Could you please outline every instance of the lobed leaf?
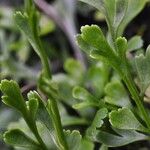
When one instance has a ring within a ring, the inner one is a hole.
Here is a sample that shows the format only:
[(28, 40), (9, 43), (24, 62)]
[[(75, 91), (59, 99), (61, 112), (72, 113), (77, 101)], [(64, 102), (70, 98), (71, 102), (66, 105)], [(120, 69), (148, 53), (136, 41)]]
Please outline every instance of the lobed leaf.
[(37, 101), (38, 99), (38, 107), (37, 111), (36, 108), (34, 112), (32, 109), (34, 115), (36, 111), (36, 120), (40, 121), (41, 124), (45, 124), (43, 125), (48, 129), (50, 133), (53, 132), (53, 127), (51, 118), (48, 112), (47, 111), (47, 106), (46, 102), (44, 102), (36, 91), (31, 91), (28, 93), (28, 97), (29, 101), (34, 99), (35, 100)]
[(93, 90), (92, 92), (94, 93), (95, 97), (100, 98), (104, 95), (104, 88), (109, 79), (109, 74), (110, 68), (107, 66), (109, 65), (107, 65), (101, 61), (99, 61), (99, 62), (93, 65), (88, 69), (87, 76), (87, 85), (89, 84)]
[(14, 146), (18, 147), (22, 147), (35, 150), (40, 150), (40, 145), (32, 139), (25, 134), (25, 133), (18, 129), (11, 129), (13, 130), (6, 131), (4, 135), (4, 140), (6, 143), (11, 145)]
[(80, 145), (80, 146), (79, 150), (83, 150), (84, 149), (89, 150), (93, 150), (94, 148), (94, 143), (91, 141), (85, 138), (82, 138)]
[(102, 144), (99, 150), (108, 150), (108, 147), (106, 145)]
[(36, 117), (36, 115), (38, 110), (39, 104), (37, 99), (30, 99), (28, 102), (28, 106), (29, 112), (30, 114), (33, 119), (34, 121)]
[(90, 139), (95, 139), (95, 135), (97, 135), (95, 133), (97, 132), (97, 128), (100, 128), (103, 124), (103, 122), (104, 124), (103, 119), (107, 117), (108, 111), (106, 108), (102, 108), (98, 110), (90, 127), (88, 128), (86, 133), (88, 137), (92, 138)]
[(150, 46), (147, 47), (149, 48), (147, 48), (145, 56), (143, 54), (139, 54), (141, 55), (135, 57), (135, 62), (134, 60), (135, 64), (136, 70), (139, 81), (139, 84), (141, 89), (141, 93), (144, 93), (150, 84), (150, 66), (149, 68), (150, 64)]
[(105, 11), (104, 10), (103, 6), (104, 4), (103, 0), (91, 0), (93, 1), (89, 0), (79, 0), (93, 6), (101, 11)]
[(124, 16), (118, 28), (118, 36), (123, 35), (121, 34), (125, 31), (124, 30), (128, 24), (133, 18), (139, 14), (144, 7), (147, 2), (147, 0), (137, 0), (139, 1), (135, 0), (127, 0), (127, 4), (128, 3), (126, 7), (126, 12), (125, 10)]
[[(81, 32), (80, 36), (77, 37), (78, 38), (80, 37), (80, 40), (76, 40), (80, 42), (78, 43), (81, 48), (86, 48), (85, 43), (89, 43), (87, 44), (91, 46), (87, 46), (91, 48), (87, 50), (93, 49), (90, 52), (90, 56), (97, 59), (97, 58), (102, 57), (116, 69), (119, 70), (120, 70), (120, 66), (122, 65), (121, 59), (117, 56), (117, 54), (114, 49), (111, 48), (103, 34), (101, 30), (98, 26), (94, 25), (89, 26), (88, 25), (81, 27)], [(82, 37), (82, 41), (81, 39)]]
[(81, 35), (79, 33), (76, 37), (76, 41), (80, 48), (81, 49), (86, 53), (89, 55), (90, 55), (90, 52), (96, 48), (93, 47), (85, 41), (83, 40)]
[(139, 133), (133, 130), (134, 131), (128, 130), (124, 130), (114, 129), (114, 131), (119, 135), (109, 133), (104, 131), (97, 131), (96, 138), (95, 136), (95, 141), (100, 142), (104, 144), (109, 147), (118, 147), (122, 146), (138, 141), (144, 140), (148, 140), (149, 137), (141, 133)]
[(100, 28), (96, 25), (90, 25), (92, 26), (85, 25), (87, 26), (82, 26), (81, 29), (81, 36), (83, 40), (89, 44), (95, 49), (92, 50), (96, 50), (100, 52), (102, 56), (107, 57), (109, 57), (112, 53), (112, 56), (116, 55), (113, 53), (113, 51), (107, 42)]
[(119, 107), (130, 107), (132, 106), (130, 101), (129, 98), (128, 94), (121, 82), (117, 80), (113, 80), (115, 81), (112, 81), (107, 84), (106, 83), (105, 89), (105, 93), (106, 95), (104, 99), (105, 101), (106, 102), (110, 104), (115, 105)]
[[(66, 72), (74, 78), (78, 78), (77, 79), (79, 78), (80, 79), (84, 72), (84, 69), (81, 63), (78, 61), (74, 59), (70, 58), (71, 59), (67, 59), (64, 65), (64, 68)], [(80, 75), (79, 73), (80, 71)]]
[(131, 38), (128, 42), (128, 48), (127, 48), (129, 52), (130, 52), (134, 51), (143, 47), (143, 41), (141, 37), (139, 36), (135, 36)]
[(132, 130), (137, 130), (143, 132), (143, 131), (145, 132), (146, 131), (147, 133), (147, 130), (137, 119), (130, 109), (126, 108), (121, 108), (123, 109), (118, 109), (118, 111), (112, 111), (109, 115), (109, 120), (112, 126), (119, 129)]
[(22, 95), (18, 84), (14, 81), (10, 80), (11, 81), (6, 80), (2, 80), (0, 86), (0, 88), (2, 92), (4, 95), (3, 97), (2, 95), (2, 100), (5, 104), (15, 108), (16, 109), (21, 112), (25, 114), (26, 112), (26, 105)]
[(73, 93), (73, 97), (82, 101), (83, 102), (78, 103), (73, 105), (74, 108), (79, 109), (90, 106), (94, 106), (98, 107), (100, 104), (99, 100), (96, 99), (98, 98), (96, 98), (85, 89), (81, 87), (77, 86), (75, 88), (74, 86)]
[(64, 131), (65, 136), (68, 144), (68, 148), (71, 150), (79, 150), (79, 149), (81, 142), (82, 136), (81, 136), (79, 131), (75, 130), (72, 131), (68, 130), (66, 131)]
[(36, 40), (34, 36), (33, 30), (31, 26), (29, 20), (29, 18), (26, 13), (22, 14), (21, 12), (17, 12), (14, 14), (14, 18), (16, 23), (18, 27), (24, 34), (34, 49), (39, 56), (40, 56), (40, 50), (38, 45), (37, 44)]
[(111, 0), (92, 0), (94, 1), (88, 0), (79, 0), (93, 6), (103, 13), (104, 17), (105, 16), (109, 29), (111, 33), (112, 38), (115, 40), (115, 39), (123, 34), (124, 30), (130, 21), (143, 9), (147, 1), (147, 0)]
[(117, 51), (119, 56), (122, 58), (120, 59), (125, 59), (126, 57), (127, 46), (127, 42), (126, 38), (122, 37), (118, 37), (116, 40)]

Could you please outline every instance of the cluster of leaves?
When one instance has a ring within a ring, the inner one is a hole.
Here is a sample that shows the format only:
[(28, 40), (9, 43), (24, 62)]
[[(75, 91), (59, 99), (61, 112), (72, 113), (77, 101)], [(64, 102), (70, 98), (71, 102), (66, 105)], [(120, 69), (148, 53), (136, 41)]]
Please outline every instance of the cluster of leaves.
[[(81, 150), (86, 149), (90, 150), (94, 149), (94, 143), (97, 142), (102, 144), (100, 148), (102, 150), (111, 147), (116, 147), (123, 146), (136, 141), (145, 140), (149, 140), (150, 128), (149, 112), (143, 104), (144, 95), (150, 83), (149, 59), (150, 55), (150, 48), (148, 47), (144, 56), (142, 48), (143, 42), (139, 36), (135, 36), (128, 41), (122, 35), (126, 26), (143, 8), (148, 0), (93, 0), (82, 0), (98, 9), (105, 16), (109, 30), (106, 37), (97, 25), (85, 26), (81, 27), (81, 34), (77, 35), (77, 42), (80, 48), (84, 50), (86, 54), (96, 60), (91, 64), (88, 69), (85, 69), (82, 63), (73, 59), (68, 59), (63, 66), (66, 73), (52, 75), (47, 55), (39, 36), (38, 16), (32, 0), (27, 0), (25, 3), (25, 13), (16, 12), (14, 16), (15, 21), (18, 27), (22, 32), (40, 58), (42, 65), (42, 70), (38, 80), (38, 92), (32, 90), (27, 94), (27, 98), (24, 98), (18, 85), (15, 81), (1, 80), (0, 88), (3, 94), (2, 99), (3, 103), (17, 110), (22, 115), (22, 119), (9, 125), (8, 129), (3, 135), (4, 141), (8, 144), (12, 145), (16, 149), (46, 150), (50, 149), (71, 150)], [(83, 133), (75, 129), (83, 125), (87, 127)], [(141, 54), (136, 54), (131, 60), (128, 55), (140, 50)], [(68, 115), (68, 108), (75, 111), (77, 115)], [(41, 96), (37, 93), (42, 93)]]
[[(20, 30), (17, 28), (15, 23), (13, 19), (13, 15), (15, 10), (11, 7), (1, 6), (0, 9), (0, 65), (1, 67), (0, 78), (3, 79), (7, 77), (11, 77), (13, 79), (17, 81), (19, 81), (22, 79), (26, 79), (26, 80), (31, 82), (35, 82), (37, 78), (37, 75), (36, 75), (38, 71), (32, 68), (29, 65), (25, 64), (29, 61), (30, 57), (30, 46), (27, 40), (23, 34), (20, 34)], [(52, 21), (47, 19), (44, 15), (41, 15), (39, 19), (40, 33), (42, 36), (54, 30), (54, 25)]]

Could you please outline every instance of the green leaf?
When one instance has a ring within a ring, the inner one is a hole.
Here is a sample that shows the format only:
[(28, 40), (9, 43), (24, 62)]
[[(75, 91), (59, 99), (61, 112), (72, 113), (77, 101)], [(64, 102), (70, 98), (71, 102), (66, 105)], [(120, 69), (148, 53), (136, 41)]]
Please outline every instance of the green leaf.
[(80, 134), (80, 132), (76, 130), (71, 131), (69, 130), (65, 131), (64, 132), (65, 136), (67, 141), (69, 150), (79, 150), (80, 145), (82, 137)]
[(38, 109), (32, 112), (34, 112), (36, 111), (36, 119), (42, 123), (40, 124), (44, 124), (44, 126), (48, 129), (50, 133), (54, 130), (53, 127), (51, 118), (48, 112), (46, 106), (47, 108), (47, 103), (42, 100), (42, 99), (36, 91), (30, 91), (28, 94), (28, 99), (34, 100), (33, 99), (39, 100), (38, 101)]
[(107, 117), (108, 111), (106, 108), (101, 108), (103, 109), (98, 110), (90, 127), (88, 128), (86, 133), (88, 137), (92, 138), (93, 140), (95, 137), (95, 133), (98, 127), (99, 129), (103, 124), (103, 122), (104, 124), (103, 119)]
[(113, 57), (115, 55), (113, 51), (107, 42), (100, 28), (96, 25), (90, 25), (92, 26), (85, 25), (87, 26), (82, 26), (81, 29), (81, 36), (83, 40), (89, 44), (94, 48), (100, 52), (98, 53), (102, 53), (100, 54), (105, 57), (109, 57), (112, 54)]
[(149, 137), (143, 134), (139, 133), (135, 131), (124, 130), (120, 130), (114, 129), (114, 131), (119, 135), (109, 133), (104, 131), (97, 131), (97, 133), (95, 141), (100, 142), (104, 144), (109, 147), (118, 147), (122, 146), (138, 141), (144, 140), (148, 140)]
[(43, 35), (47, 35), (49, 33), (53, 32), (55, 30), (55, 26), (54, 22), (44, 15), (42, 15), (40, 19), (39, 26), (40, 24), (40, 35), (45, 36)]
[(22, 12), (16, 12), (14, 16), (15, 21), (18, 27), (25, 35), (29, 41), (36, 52), (40, 57), (39, 47), (36, 42), (33, 32), (32, 28), (29, 22), (29, 17), (25, 14), (20, 13)]
[(137, 119), (134, 115), (130, 109), (126, 108), (121, 108), (123, 109), (118, 109), (118, 111), (112, 111), (109, 115), (109, 120), (112, 126), (119, 129), (133, 130), (137, 130), (142, 132), (146, 132), (145, 131), (147, 132), (147, 130)]
[(26, 114), (26, 105), (20, 90), (19, 86), (16, 82), (11, 80), (11, 81), (6, 80), (2, 80), (0, 86), (0, 88), (2, 92), (4, 95), (3, 97), (2, 95), (2, 100), (5, 104), (15, 108), (16, 109), (24, 114)]
[(93, 47), (85, 41), (83, 40), (81, 35), (79, 33), (76, 37), (76, 41), (80, 48), (81, 49), (86, 53), (89, 55), (90, 55), (90, 52), (96, 48)]
[[(66, 72), (74, 78), (78, 78), (77, 79), (82, 77), (84, 72), (84, 69), (81, 63), (81, 62), (78, 61), (74, 59), (70, 58), (71, 59), (68, 59), (65, 61), (64, 68)], [(80, 75), (79, 73), (80, 71)]]
[(49, 97), (52, 98), (58, 99), (59, 97), (58, 89), (58, 85), (57, 82), (53, 81), (54, 80), (49, 80), (49, 78), (48, 78), (42, 74), (41, 74), (38, 82), (38, 86), (41, 91)]
[(82, 1), (93, 6), (102, 12), (106, 19), (109, 29), (109, 30), (111, 33), (112, 39), (116, 40), (115, 39), (123, 34), (125, 28), (132, 19), (143, 9), (147, 1), (147, 0), (111, 0), (92, 0), (94, 1), (88, 0), (80, 0)]
[(94, 143), (90, 140), (83, 138), (82, 139), (80, 145), (80, 146), (79, 150), (83, 150), (84, 149), (89, 150), (93, 150), (94, 148)]
[(116, 40), (116, 42), (118, 54), (121, 58), (122, 59), (126, 58), (127, 45), (127, 41), (126, 38), (122, 37), (118, 37)]
[[(103, 59), (104, 59), (117, 70), (121, 70), (119, 69), (122, 68), (121, 64), (122, 66), (121, 58), (117, 56), (117, 53), (111, 48), (103, 34), (101, 30), (98, 26), (94, 25), (89, 26), (88, 25), (81, 27), (81, 32), (80, 37), (81, 35), (82, 40), (89, 44), (93, 49), (90, 53), (90, 56), (97, 59), (99, 57), (103, 57)], [(78, 46), (85, 48), (84, 44), (83, 46), (83, 42), (79, 42), (78, 44), (82, 44)], [(88, 50), (89, 52), (89, 49)]]
[(1, 105), (0, 112), (0, 128), (1, 130), (5, 130), (9, 124), (9, 123), (17, 120), (20, 116), (17, 114), (19, 113), (14, 110), (6, 108), (2, 108), (2, 107)]
[(102, 119), (106, 118), (107, 114), (108, 114), (108, 110), (105, 108), (101, 108), (103, 109), (98, 110), (95, 116), (93, 121), (92, 126), (96, 128), (100, 128), (103, 124), (103, 123)]
[(128, 42), (128, 48), (127, 48), (129, 52), (131, 52), (135, 50), (139, 49), (143, 47), (143, 41), (141, 37), (139, 36), (135, 36), (131, 38)]
[[(38, 120), (37, 119), (36, 124), (37, 128), (40, 135), (45, 144), (46, 144), (47, 148), (51, 150), (52, 148), (52, 150), (57, 149), (53, 139), (54, 139), (53, 134), (55, 133), (51, 132), (51, 134), (48, 129), (45, 127), (44, 123), (42, 123)], [(31, 131), (26, 123), (22, 117), (21, 120), (20, 118), (17, 122), (13, 122), (9, 124), (8, 129), (9, 130), (19, 129), (20, 130), (26, 134), (26, 136), (27, 136), (34, 140), (35, 141), (37, 141), (36, 137), (34, 135)], [(18, 147), (20, 148), (19, 150), (22, 148)], [(17, 147), (16, 145), (15, 148)], [(32, 148), (30, 149), (31, 150), (32, 150)], [(29, 150), (29, 149), (25, 149), (28, 150)]]
[(82, 101), (81, 103), (76, 103), (78, 104), (73, 105), (74, 108), (79, 109), (90, 106), (94, 106), (98, 107), (100, 105), (99, 102), (100, 104), (99, 100), (96, 99), (98, 98), (96, 98), (85, 89), (81, 87), (77, 86), (75, 88), (74, 86), (73, 93), (73, 97)]
[(4, 133), (4, 140), (6, 143), (14, 146), (27, 148), (31, 149), (31, 148), (35, 150), (40, 150), (40, 145), (32, 139), (25, 134), (21, 130), (17, 129), (14, 129), (10, 130)]
[(33, 119), (34, 120), (35, 120), (38, 109), (39, 104), (37, 99), (30, 99), (28, 102), (29, 112), (31, 116)]
[(80, 125), (84, 125), (88, 124), (88, 121), (86, 119), (72, 116), (67, 115), (69, 114), (65, 114), (61, 116), (62, 125), (65, 126), (69, 126)]
[(32, 0), (26, 0), (24, 4), (25, 4), (25, 10), (27, 14), (32, 14), (33, 13), (35, 9), (34, 8), (34, 4)]
[(32, 46), (33, 48), (39, 56), (41, 60), (43, 66), (42, 75), (50, 79), (51, 79), (51, 72), (50, 67), (49, 65), (47, 56), (44, 48), (43, 47), (42, 43), (39, 37), (37, 21), (37, 16), (35, 11), (33, 7), (32, 11), (34, 12), (30, 13), (26, 14), (27, 13), (22, 14), (21, 12), (16, 12), (14, 16), (15, 21), (18, 27), (24, 34)]
[(79, 0), (93, 6), (101, 11), (104, 11), (103, 4), (104, 3), (103, 0), (91, 0), (93, 1), (89, 0)]
[[(137, 0), (139, 1), (135, 0), (127, 0), (127, 3), (128, 3), (126, 7), (126, 10), (123, 16), (123, 18), (118, 28), (118, 36), (122, 35), (123, 32), (126, 27), (131, 20), (141, 12), (147, 2), (147, 0)], [(126, 0), (124, 1), (125, 2)]]
[(87, 85), (90, 85), (92, 87), (94, 95), (95, 95), (95, 97), (99, 98), (103, 96), (104, 94), (104, 88), (109, 79), (109, 74), (110, 68), (107, 66), (109, 65), (107, 65), (101, 61), (99, 61), (99, 62), (91, 66), (88, 71), (87, 76)]
[(150, 66), (149, 68), (150, 64), (150, 46), (147, 47), (149, 48), (147, 48), (145, 56), (143, 54), (139, 54), (141, 55), (135, 57), (135, 64), (137, 75), (139, 80), (139, 84), (141, 89), (141, 93), (144, 93), (148, 87), (150, 83)]
[(106, 95), (104, 99), (105, 101), (106, 102), (110, 104), (115, 105), (121, 107), (130, 107), (132, 106), (130, 101), (129, 98), (128, 94), (123, 85), (120, 81), (116, 80), (109, 82), (105, 87), (105, 91)]
[(108, 147), (106, 145), (102, 144), (99, 150), (108, 150)]

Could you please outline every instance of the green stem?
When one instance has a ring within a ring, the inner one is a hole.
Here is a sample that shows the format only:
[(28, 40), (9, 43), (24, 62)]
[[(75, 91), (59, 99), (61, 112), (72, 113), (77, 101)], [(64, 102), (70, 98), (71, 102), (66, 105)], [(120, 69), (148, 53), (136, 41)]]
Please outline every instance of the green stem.
[[(52, 75), (46, 52), (38, 35), (38, 31), (36, 19), (38, 18), (36, 18), (36, 14), (34, 11), (33, 15), (35, 15), (31, 17), (31, 26), (34, 38), (34, 40), (36, 44), (39, 54), (40, 59), (41, 59), (43, 71), (42, 69), (42, 75), (43, 75), (49, 80), (53, 79), (52, 78)], [(56, 135), (58, 138), (58, 142), (60, 146), (61, 150), (68, 150), (68, 146), (64, 136), (63, 130), (62, 126), (59, 112), (57, 104), (58, 103), (54, 100), (56, 99), (52, 99), (50, 107), (53, 125), (54, 125), (56, 133)], [(35, 128), (33, 128), (34, 133), (36, 137), (44, 148), (45, 150), (44, 144), (37, 130), (36, 125)], [(34, 21), (35, 18), (35, 23)]]
[(60, 150), (69, 150), (68, 147), (64, 134), (62, 126), (59, 112), (58, 107), (56, 100), (52, 99), (51, 102), (49, 99), (48, 104), (48, 111), (52, 117), (53, 123), (55, 130), (59, 146), (60, 146)]
[(41, 61), (44, 69), (44, 73), (45, 73), (47, 78), (50, 79), (52, 78), (52, 74), (50, 68), (48, 60), (48, 58), (45, 51), (39, 38), (35, 39), (37, 40), (37, 43), (39, 43), (38, 47), (39, 45), (40, 55)]
[[(43, 69), (41, 74), (49, 80), (53, 79), (52, 78), (52, 75), (46, 52), (39, 37), (38, 33), (37, 16), (35, 8), (32, 1), (31, 0), (27, 0), (25, 4), (26, 8), (26, 13), (28, 14), (29, 18), (29, 25), (30, 25), (33, 36), (34, 43), (36, 44), (36, 51), (37, 51), (42, 63), (42, 67)], [(62, 150), (68, 150), (68, 146), (64, 136), (63, 130), (60, 118), (60, 116), (57, 104), (58, 103), (54, 100), (56, 99), (52, 99), (50, 107), (54, 128), (55, 126), (56, 136), (58, 137), (58, 141), (60, 145), (61, 149)], [(41, 145), (43, 150), (47, 150), (47, 149), (38, 132), (35, 121), (31, 119), (30, 121), (30, 118), (32, 117), (25, 117), (26, 119), (26, 121), (30, 128)], [(33, 5), (33, 6), (31, 9), (31, 5)]]
[(39, 134), (38, 130), (36, 126), (36, 122), (28, 115), (31, 115), (27, 112), (26, 114), (23, 114), (25, 120), (28, 126), (36, 138), (40, 145), (43, 150), (48, 150), (47, 146), (46, 146), (41, 137)]
[(42, 64), (43, 67), (42, 67), (45, 74), (48, 79), (51, 79), (52, 77), (52, 75), (50, 67), (48, 60), (48, 58), (44, 48), (40, 39), (38, 35), (38, 32), (36, 31), (33, 32), (35, 43), (37, 44), (38, 50), (40, 54), (39, 55), (41, 56), (39, 56), (41, 60)]
[(41, 136), (40, 136), (36, 126), (34, 126), (34, 129), (33, 127), (32, 131), (34, 134), (36, 138), (39, 142), (41, 146), (42, 149), (44, 150), (48, 150), (48, 149), (42, 139)]
[[(60, 146), (61, 150), (68, 150), (68, 146), (64, 136), (63, 130), (62, 126), (59, 112), (58, 108), (57, 103), (54, 98), (53, 100), (52, 98), (51, 103), (50, 107), (51, 106), (50, 110), (51, 110), (52, 121), (55, 128), (55, 131), (57, 136), (58, 142)], [(52, 76), (48, 60), (48, 58), (41, 42), (41, 41), (37, 35), (36, 33), (35, 36), (35, 40), (38, 45), (38, 47), (40, 54), (40, 58), (42, 62), (43, 68), (43, 70), (48, 80), (51, 80), (52, 78)]]
[(135, 102), (139, 110), (143, 117), (146, 124), (149, 129), (150, 129), (150, 119), (148, 114), (144, 106), (143, 101), (143, 100), (140, 96), (136, 86), (131, 76), (131, 73), (129, 71), (129, 67), (127, 67), (128, 72), (127, 75), (125, 75), (123, 79), (129, 90), (133, 99)]

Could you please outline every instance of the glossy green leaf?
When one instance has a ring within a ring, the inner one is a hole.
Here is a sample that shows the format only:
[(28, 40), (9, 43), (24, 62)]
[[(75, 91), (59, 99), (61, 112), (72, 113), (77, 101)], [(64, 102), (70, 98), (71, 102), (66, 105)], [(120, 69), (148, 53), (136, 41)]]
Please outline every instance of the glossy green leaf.
[(68, 148), (71, 150), (79, 150), (80, 145), (82, 137), (80, 134), (80, 132), (76, 130), (71, 131), (69, 130), (65, 131), (64, 131), (66, 139), (68, 144)]
[(145, 57), (143, 54), (141, 54), (135, 57), (135, 65), (138, 78), (140, 87), (141, 89), (141, 91), (143, 94), (149, 85), (150, 83), (150, 66), (149, 68), (150, 64), (150, 46), (149, 46), (146, 51)]
[(32, 148), (34, 150), (40, 150), (40, 145), (32, 139), (25, 134), (25, 133), (18, 129), (14, 129), (10, 130), (6, 132), (5, 131), (4, 137), (4, 141), (8, 144), (19, 147), (22, 147), (30, 149)]
[(122, 146), (138, 141), (144, 140), (148, 140), (148, 136), (145, 135), (141, 133), (139, 133), (135, 131), (124, 130), (120, 130), (114, 129), (114, 131), (119, 135), (109, 133), (104, 131), (97, 131), (97, 135), (96, 136), (95, 141), (100, 142), (104, 144), (109, 147), (118, 147)]
[(16, 82), (11, 80), (11, 81), (6, 80), (2, 80), (0, 86), (0, 88), (2, 92), (4, 95), (3, 97), (2, 95), (2, 100), (5, 104), (15, 108), (16, 109), (24, 114), (26, 113), (26, 105), (20, 90), (19, 86)]
[(121, 107), (130, 107), (132, 106), (130, 101), (129, 98), (128, 94), (123, 85), (120, 81), (116, 80), (109, 82), (105, 87), (105, 91), (106, 95), (104, 99), (105, 101), (106, 102), (110, 104), (115, 105)]
[(139, 49), (143, 47), (143, 41), (141, 37), (139, 36), (135, 36), (131, 38), (128, 42), (128, 51), (132, 52), (133, 51)]
[(137, 120), (137, 119), (130, 109), (126, 108), (121, 108), (123, 109), (118, 109), (118, 111), (112, 111), (109, 115), (109, 120), (112, 126), (119, 129), (133, 130), (144, 131), (144, 132), (148, 130)]

